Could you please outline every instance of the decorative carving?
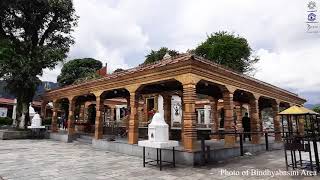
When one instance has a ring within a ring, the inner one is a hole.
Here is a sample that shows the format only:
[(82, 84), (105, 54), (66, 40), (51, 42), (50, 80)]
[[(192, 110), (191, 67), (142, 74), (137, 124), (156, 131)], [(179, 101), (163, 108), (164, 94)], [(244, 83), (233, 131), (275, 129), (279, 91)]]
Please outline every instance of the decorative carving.
[(131, 95), (131, 93), (136, 93), (136, 92), (141, 85), (139, 84), (133, 84), (131, 85), (125, 86), (125, 89), (127, 89)]
[(175, 79), (183, 84), (183, 85), (192, 84), (196, 85), (201, 79), (200, 77), (194, 74), (188, 73), (186, 74), (180, 75), (175, 77)]

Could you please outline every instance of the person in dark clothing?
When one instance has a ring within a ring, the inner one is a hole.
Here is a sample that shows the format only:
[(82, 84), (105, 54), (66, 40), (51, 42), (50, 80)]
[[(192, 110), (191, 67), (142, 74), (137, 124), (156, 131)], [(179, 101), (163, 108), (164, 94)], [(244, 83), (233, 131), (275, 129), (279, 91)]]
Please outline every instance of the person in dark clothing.
[[(250, 122), (250, 118), (248, 117), (248, 113), (245, 113), (245, 115), (242, 119), (242, 125), (244, 132), (250, 132), (251, 131)], [(245, 142), (246, 137), (248, 137), (250, 142), (251, 140), (251, 134), (247, 133), (246, 133), (243, 135), (243, 139)]]

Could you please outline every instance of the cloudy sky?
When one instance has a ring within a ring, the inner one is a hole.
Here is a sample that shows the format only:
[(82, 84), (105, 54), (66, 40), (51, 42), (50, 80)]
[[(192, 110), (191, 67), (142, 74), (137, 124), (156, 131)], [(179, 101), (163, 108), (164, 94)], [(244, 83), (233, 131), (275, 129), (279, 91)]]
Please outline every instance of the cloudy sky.
[[(137, 1), (127, 0), (92, 0), (88, 1), (74, 0), (76, 12), (80, 17), (79, 24), (74, 33), (76, 43), (71, 49), (68, 59), (90, 57), (96, 58), (104, 63), (108, 62), (108, 70), (111, 71), (117, 68), (128, 68), (136, 66), (144, 61), (144, 56), (152, 49), (157, 49), (163, 46), (183, 52), (193, 48), (206, 39), (206, 35), (216, 31), (225, 30), (247, 38), (254, 53), (260, 57), (260, 62), (256, 65), (257, 71), (254, 77), (273, 84), (296, 93), (308, 99), (309, 103), (320, 103), (320, 65), (318, 61), (320, 56), (320, 33), (307, 33), (307, 4), (310, 0), (270, 0), (266, 1), (254, 0), (154, 0), (141, 0)], [(61, 65), (51, 71), (45, 70), (42, 80), (56, 81), (56, 77), (60, 73)], [(320, 1), (316, 1), (318, 10), (320, 11)]]

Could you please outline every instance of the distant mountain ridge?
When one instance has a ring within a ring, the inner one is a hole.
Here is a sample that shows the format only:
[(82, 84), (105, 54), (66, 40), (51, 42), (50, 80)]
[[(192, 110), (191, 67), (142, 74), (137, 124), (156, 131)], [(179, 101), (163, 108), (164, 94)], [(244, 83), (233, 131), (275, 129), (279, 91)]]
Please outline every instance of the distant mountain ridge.
[(317, 106), (320, 106), (320, 104), (306, 104), (303, 106), (309, 109), (312, 109)]
[[(34, 96), (34, 100), (39, 100), (41, 95), (45, 92), (47, 88), (52, 89), (58, 88), (59, 87), (58, 83), (51, 82), (45, 81), (43, 81), (37, 88), (35, 98)], [(5, 89), (6, 83), (5, 81), (1, 81), (0, 79), (0, 98), (6, 98), (13, 99), (16, 97), (10, 93), (10, 92)]]

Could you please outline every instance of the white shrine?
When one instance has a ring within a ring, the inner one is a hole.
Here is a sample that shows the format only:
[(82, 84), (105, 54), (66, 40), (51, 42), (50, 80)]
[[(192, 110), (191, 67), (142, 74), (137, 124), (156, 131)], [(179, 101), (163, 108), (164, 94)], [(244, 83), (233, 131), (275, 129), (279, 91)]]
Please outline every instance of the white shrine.
[(138, 141), (138, 146), (148, 147), (155, 148), (164, 148), (175, 147), (179, 145), (178, 141), (169, 140), (169, 127), (167, 123), (165, 122), (164, 117), (163, 102), (163, 98), (160, 94), (159, 99), (158, 99), (160, 103), (158, 103), (158, 111), (153, 117), (151, 122), (148, 126), (148, 140)]
[(46, 126), (42, 126), (42, 122), (41, 118), (39, 114), (35, 112), (34, 108), (30, 105), (29, 108), (29, 116), (31, 120), (31, 126), (26, 127), (29, 129), (44, 129), (45, 127)]
[(164, 120), (161, 113), (156, 113), (153, 117), (152, 121), (148, 126), (148, 140), (154, 142), (165, 142), (169, 141), (169, 129), (168, 125)]

